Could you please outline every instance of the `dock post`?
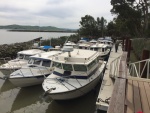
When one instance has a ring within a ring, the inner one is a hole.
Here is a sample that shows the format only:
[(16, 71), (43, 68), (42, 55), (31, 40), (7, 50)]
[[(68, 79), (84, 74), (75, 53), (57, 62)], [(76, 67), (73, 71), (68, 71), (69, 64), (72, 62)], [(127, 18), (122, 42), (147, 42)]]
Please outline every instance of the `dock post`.
[(129, 61), (130, 57), (131, 45), (132, 42), (129, 38), (128, 41), (128, 46), (127, 50), (128, 48), (127, 53), (128, 51), (127, 56), (127, 63)]
[(125, 46), (125, 51), (127, 51), (128, 47), (128, 37), (126, 37)]
[[(149, 58), (150, 57), (149, 54), (150, 51), (145, 49), (144, 49), (142, 53), (141, 61), (142, 60), (144, 60)], [(146, 74), (147, 76), (147, 66), (146, 66), (143, 72), (143, 74), (142, 78), (147, 78)], [(141, 66), (140, 70), (141, 68), (140, 72), (142, 73), (142, 71), (146, 63), (147, 62), (141, 62)]]
[(124, 45), (124, 37), (122, 37), (122, 48), (123, 52), (125, 48)]

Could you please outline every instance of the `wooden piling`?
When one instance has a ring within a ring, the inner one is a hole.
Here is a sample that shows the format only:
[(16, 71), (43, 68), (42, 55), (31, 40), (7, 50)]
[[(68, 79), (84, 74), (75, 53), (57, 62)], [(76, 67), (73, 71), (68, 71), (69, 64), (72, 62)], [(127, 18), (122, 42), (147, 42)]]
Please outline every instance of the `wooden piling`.
[(131, 45), (132, 42), (129, 38), (128, 43), (128, 45), (127, 49), (128, 47), (127, 52), (128, 52), (127, 57), (127, 61), (129, 61), (130, 57)]
[(125, 43), (125, 51), (129, 50), (128, 49), (128, 38), (127, 36)]

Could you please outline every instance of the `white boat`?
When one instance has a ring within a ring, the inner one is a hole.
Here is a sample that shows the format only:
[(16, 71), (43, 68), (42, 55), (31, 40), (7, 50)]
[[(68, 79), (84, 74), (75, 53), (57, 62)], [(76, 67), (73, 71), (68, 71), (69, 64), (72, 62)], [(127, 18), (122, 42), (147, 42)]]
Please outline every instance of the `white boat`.
[(114, 43), (110, 40), (102, 39), (104, 40), (99, 40), (97, 41), (101, 44), (107, 44), (110, 49), (112, 48), (113, 44)]
[(68, 41), (68, 42), (63, 45), (66, 46), (73, 46), (75, 49), (77, 46), (77, 44), (73, 43), (75, 42)]
[(98, 42), (94, 39), (93, 39), (89, 42), (95, 44)]
[(15, 71), (16, 70), (21, 68), (22, 66), (27, 65), (28, 61), (30, 56), (35, 55), (40, 53), (44, 53), (45, 51), (37, 49), (32, 49), (28, 50), (24, 50), (17, 53), (17, 58), (13, 60), (8, 61), (6, 64), (6, 61), (4, 65), (3, 63), (0, 67), (0, 71), (4, 74), (2, 75), (5, 75), (5, 77), (9, 77), (9, 74)]
[(99, 55), (101, 59), (102, 57), (106, 62), (109, 56), (110, 50), (110, 49), (108, 45), (106, 44), (101, 44), (97, 43), (95, 44), (91, 46), (90, 45), (90, 50), (95, 51), (97, 51), (101, 54)]
[(53, 99), (56, 100), (64, 100), (77, 98), (84, 95), (94, 88), (103, 77), (103, 73), (106, 65), (106, 62), (101, 60), (98, 60), (99, 54), (99, 52), (95, 51), (80, 49), (74, 49), (74, 50), (70, 52), (68, 51), (69, 49), (67, 48), (68, 53), (66, 52), (59, 55), (53, 59), (55, 67), (55, 68), (52, 74), (49, 75), (44, 81), (42, 85), (42, 86), (46, 93), (47, 94)]
[(8, 78), (12, 84), (13, 83), (16, 86), (20, 87), (24, 87), (29, 86), (40, 84), (43, 82), (44, 78), (48, 76), (50, 74), (51, 74), (54, 69), (52, 60), (54, 56), (59, 55), (57, 54), (61, 54), (61, 51), (52, 51), (44, 53), (43, 53), (35, 55), (36, 56), (31, 56), (27, 66), (25, 66), (18, 70), (10, 74), (10, 77)]

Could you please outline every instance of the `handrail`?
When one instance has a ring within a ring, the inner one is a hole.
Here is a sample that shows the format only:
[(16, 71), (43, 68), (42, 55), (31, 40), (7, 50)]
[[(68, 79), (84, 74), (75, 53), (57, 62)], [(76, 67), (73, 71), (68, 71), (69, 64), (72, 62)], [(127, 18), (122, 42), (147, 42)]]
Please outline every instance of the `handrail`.
[(120, 76), (118, 75), (119, 71), (119, 67), (121, 56), (120, 56), (115, 59), (110, 63), (110, 68), (109, 75), (112, 79), (113, 78)]
[(144, 59), (146, 60), (137, 61), (139, 62), (134, 62), (129, 64), (129, 72), (131, 76), (133, 76), (141, 78), (144, 76), (145, 76), (145, 78), (149, 79), (150, 77), (150, 59)]

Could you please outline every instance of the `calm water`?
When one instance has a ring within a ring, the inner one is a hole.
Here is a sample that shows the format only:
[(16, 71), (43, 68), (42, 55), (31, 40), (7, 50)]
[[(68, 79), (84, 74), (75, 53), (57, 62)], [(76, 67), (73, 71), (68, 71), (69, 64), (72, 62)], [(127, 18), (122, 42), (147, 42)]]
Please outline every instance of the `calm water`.
[(7, 44), (19, 42), (23, 42), (31, 40), (39, 37), (43, 37), (43, 39), (57, 38), (61, 36), (70, 36), (71, 34), (75, 34), (73, 33), (65, 33), (49, 32), (10, 32), (6, 30), (0, 30), (0, 44)]
[(98, 94), (98, 90), (100, 86), (100, 84), (97, 85), (95, 89), (94, 89), (86, 95), (76, 99), (64, 101), (57, 101), (53, 100), (49, 97), (48, 96), (46, 97), (43, 96), (44, 92), (41, 85), (34, 86), (30, 87), (22, 88), (18, 88), (14, 86), (8, 81), (10, 80), (1, 80), (0, 78), (0, 113), (94, 113), (96, 100)]
[[(96, 88), (84, 96), (81, 97), (73, 100), (63, 101), (55, 101), (53, 100), (49, 97), (43, 97), (44, 92), (41, 85), (34, 86), (30, 87), (22, 88), (18, 88), (14, 86), (8, 81), (10, 80), (4, 80), (0, 79), (0, 113), (94, 113), (95, 109), (95, 105), (98, 93), (98, 92), (101, 82), (98, 84)], [(36, 32), (28, 32), (30, 33), (24, 32), (8, 32), (5, 30), (0, 30), (0, 44), (9, 43), (7, 44), (11, 43), (20, 42), (30, 40), (39, 37), (39, 34)], [(67, 36), (71, 34), (69, 33), (41, 33), (42, 37), (46, 38), (48, 37), (52, 37)]]

